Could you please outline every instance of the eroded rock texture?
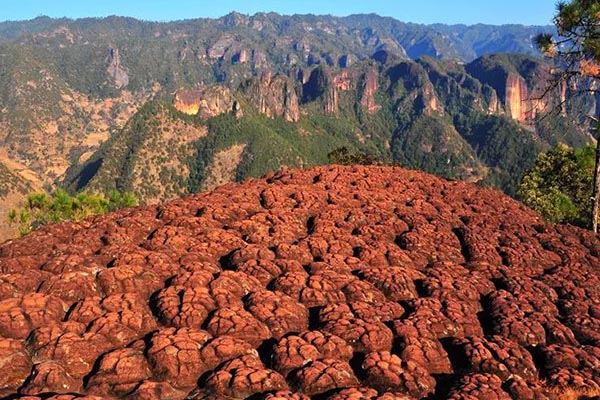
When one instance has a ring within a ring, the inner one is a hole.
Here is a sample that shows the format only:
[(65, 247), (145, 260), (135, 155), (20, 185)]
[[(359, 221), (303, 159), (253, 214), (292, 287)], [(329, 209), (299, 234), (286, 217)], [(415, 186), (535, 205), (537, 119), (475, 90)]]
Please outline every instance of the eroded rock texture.
[(532, 212), (498, 192), (396, 168), (331, 166), (302, 171), (287, 171), (154, 207), (126, 210), (82, 222), (54, 225), (0, 246), (0, 397), (29, 398), (235, 399), (296, 400), (321, 399), (551, 399), (575, 392), (592, 396), (600, 391), (600, 243), (591, 233), (571, 227), (546, 225)]

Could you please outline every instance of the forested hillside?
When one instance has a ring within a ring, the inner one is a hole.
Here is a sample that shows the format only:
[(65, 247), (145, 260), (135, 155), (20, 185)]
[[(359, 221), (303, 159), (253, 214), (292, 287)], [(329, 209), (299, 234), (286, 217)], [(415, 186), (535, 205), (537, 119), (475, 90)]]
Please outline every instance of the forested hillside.
[[(26, 185), (12, 191), (22, 197), (26, 187), (97, 191), (132, 190), (142, 203), (153, 203), (247, 177), (258, 176), (282, 166), (308, 166), (328, 163), (327, 154), (342, 146), (385, 163), (395, 163), (453, 178), (497, 186), (512, 195), (522, 174), (533, 163), (538, 153), (561, 141), (576, 146), (590, 142), (583, 116), (596, 108), (594, 98), (572, 98), (568, 88), (556, 88), (543, 100), (535, 100), (546, 89), (548, 65), (541, 59), (531, 41), (538, 32), (552, 32), (551, 27), (416, 25), (374, 15), (357, 15), (343, 18), (308, 15), (283, 16), (271, 13), (249, 16), (233, 13), (219, 19), (200, 19), (163, 23), (116, 17), (73, 20), (41, 17), (30, 21), (0, 23), (0, 155), (18, 168), (14, 172)], [(556, 105), (565, 102), (564, 112), (548, 114)]]

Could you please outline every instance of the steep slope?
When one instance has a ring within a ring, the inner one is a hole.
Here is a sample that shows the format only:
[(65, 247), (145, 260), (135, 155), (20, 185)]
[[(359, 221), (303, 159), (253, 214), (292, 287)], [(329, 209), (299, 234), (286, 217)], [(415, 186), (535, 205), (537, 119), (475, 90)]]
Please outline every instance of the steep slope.
[[(0, 23), (0, 149), (28, 170), (50, 191), (65, 182), (74, 188), (91, 179), (89, 172), (101, 171), (95, 162), (110, 153), (110, 146), (127, 140), (111, 136), (128, 135), (125, 125), (146, 102), (172, 103), (184, 113), (196, 113), (203, 100), (201, 118), (214, 117), (211, 108), (222, 108), (216, 92), (230, 91), (248, 113), (239, 121), (238, 138), (216, 137), (218, 130), (192, 143), (198, 156), (182, 162), (185, 151), (173, 158), (178, 166), (162, 176), (143, 177), (160, 171), (139, 159), (129, 161), (117, 150), (114, 161), (124, 164), (87, 188), (103, 190), (119, 186), (114, 181), (155, 185), (144, 190), (135, 184), (143, 201), (154, 202), (209, 187), (218, 182), (258, 175), (283, 165), (315, 165), (327, 162), (327, 152), (342, 146), (369, 152), (384, 160), (467, 180), (492, 182), (512, 194), (522, 172), (531, 164), (531, 155), (559, 140), (572, 144), (586, 143), (590, 138), (572, 125), (574, 115), (584, 115), (595, 107), (595, 99), (587, 99), (561, 117), (565, 120), (539, 122), (538, 116), (519, 104), (544, 81), (510, 60), (490, 59), (511, 72), (497, 85), (461, 65), (493, 51), (519, 51), (530, 55), (537, 54), (532, 44), (533, 35), (550, 27), (499, 26), (423, 26), (370, 15), (344, 17), (261, 14), (249, 16), (234, 13), (218, 19), (201, 19), (162, 23), (115, 17), (73, 20), (40, 18), (29, 21)], [(483, 151), (469, 141), (470, 132), (482, 125), (480, 111), (514, 119), (530, 133), (512, 125), (527, 151), (526, 158), (504, 154), (498, 149)], [(401, 86), (396, 84), (398, 76), (387, 76), (389, 70), (403, 62), (410, 66)], [(443, 85), (445, 78), (460, 91), (447, 93)], [(150, 141), (144, 150), (156, 155), (169, 150), (155, 149)], [(420, 80), (408, 90), (401, 89), (412, 78)], [(413, 59), (431, 56), (418, 62), (422, 68), (415, 69)], [(518, 164), (507, 172), (507, 158)], [(568, 138), (557, 138), (558, 132), (568, 132)], [(442, 72), (438, 81), (433, 78), (434, 70)], [(0, 198), (0, 211), (9, 208)], [(527, 57), (525, 64), (539, 65)], [(164, 188), (167, 179), (174, 183)]]
[(0, 246), (0, 354), (11, 362), (0, 364), (3, 397), (18, 394), (59, 400), (59, 393), (70, 393), (69, 398), (90, 394), (107, 398), (182, 399), (379, 399), (400, 398), (563, 399), (568, 390), (599, 394), (600, 322), (596, 301), (600, 295), (600, 241), (590, 232), (567, 226), (545, 225), (535, 213), (499, 192), (399, 168), (383, 167), (325, 167), (302, 171), (286, 171), (161, 205), (127, 210), (77, 223), (56, 224)]
[[(368, 153), (385, 162), (394, 162), (448, 177), (495, 186), (513, 195), (523, 174), (534, 162), (538, 153), (560, 142), (578, 147), (591, 141), (588, 133), (571, 117), (581, 113), (581, 107), (569, 101), (563, 113), (551, 113), (566, 94), (558, 90), (549, 93), (543, 104), (530, 98), (543, 84), (547, 65), (537, 59), (514, 55), (503, 55), (479, 59), (468, 65), (426, 58), (416, 61), (363, 62), (343, 69), (318, 66), (305, 75), (292, 70), (285, 74), (263, 73), (232, 90), (220, 85), (204, 85), (197, 89), (181, 89), (174, 94), (173, 105), (182, 113), (171, 113), (171, 119), (206, 130), (206, 134), (191, 141), (194, 152), (186, 158), (178, 155), (180, 163), (188, 164), (185, 173), (180, 175), (175, 170), (159, 179), (142, 181), (148, 186), (137, 185), (132, 174), (135, 169), (147, 171), (153, 162), (146, 157), (133, 156), (140, 146), (151, 152), (166, 152), (163, 142), (141, 138), (156, 135), (148, 125), (162, 124), (153, 113), (142, 110), (129, 127), (117, 133), (87, 162), (69, 169), (64, 184), (74, 190), (111, 190), (115, 188), (134, 190), (142, 202), (153, 202), (212, 187), (216, 183), (260, 176), (281, 166), (311, 166), (328, 163), (327, 154), (340, 147)], [(521, 82), (522, 95), (516, 100), (507, 95), (512, 81)], [(158, 101), (147, 107), (169, 108)], [(177, 189), (165, 189), (169, 182), (177, 182)], [(128, 141), (127, 152), (117, 146)], [(152, 196), (146, 192), (161, 192), (161, 196)]]
[(88, 191), (106, 193), (115, 190), (132, 192), (146, 203), (151, 204), (187, 194), (187, 182), (190, 175), (189, 164), (195, 153), (195, 147), (198, 140), (207, 134), (206, 128), (192, 123), (189, 119), (171, 107), (150, 102), (144, 105), (126, 125), (120, 133), (110, 138), (81, 168), (79, 174), (70, 180), (70, 185), (78, 191), (84, 188)]
[(18, 231), (17, 227), (9, 225), (9, 213), (11, 209), (18, 207), (28, 193), (41, 189), (40, 182), (36, 181), (34, 176), (28, 175), (26, 171), (19, 171), (19, 166), (7, 159), (3, 159), (2, 154), (0, 154), (0, 201), (5, 207), (0, 207), (0, 243), (11, 238), (15, 237)]
[(30, 48), (11, 43), (0, 45), (0, 98), (2, 105), (0, 112), (0, 142), (2, 150), (7, 152), (9, 157), (24, 164), (37, 174), (38, 178), (48, 185), (53, 185), (73, 162), (82, 161), (98, 148), (98, 145), (109, 137), (113, 130), (119, 129), (149, 97), (150, 93), (132, 93), (126, 90), (104, 98), (89, 97), (85, 94), (72, 88), (60, 75), (59, 68), (55, 63), (48, 60), (51, 50)]

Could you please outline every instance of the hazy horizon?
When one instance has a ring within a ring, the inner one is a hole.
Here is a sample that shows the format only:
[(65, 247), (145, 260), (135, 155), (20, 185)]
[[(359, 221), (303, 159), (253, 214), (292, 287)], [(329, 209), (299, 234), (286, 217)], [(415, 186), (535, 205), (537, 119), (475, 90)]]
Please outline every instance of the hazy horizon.
[(175, 23), (185, 21), (191, 21), (201, 19), (218, 19), (223, 18), (230, 14), (235, 13), (251, 17), (261, 14), (265, 14), (274, 13), (278, 15), (286, 17), (301, 16), (331, 17), (338, 18), (345, 18), (358, 15), (374, 15), (383, 18), (392, 18), (403, 23), (419, 25), (437, 25), (458, 26), (462, 25), (467, 26), (485, 25), (490, 26), (501, 26), (514, 25), (528, 27), (537, 27), (535, 26), (546, 27), (553, 26), (552, 23), (542, 24), (533, 24), (511, 23), (497, 24), (477, 22), (478, 23), (461, 23), (433, 22), (429, 23), (408, 21), (376, 13), (360, 13), (344, 15), (321, 14), (311, 13), (302, 13), (286, 14), (273, 11), (265, 12), (258, 12), (250, 14), (244, 13), (236, 10), (232, 10), (225, 14), (212, 17), (202, 16), (190, 17), (182, 19), (174, 19), (166, 20), (148, 19), (140, 18), (135, 16), (114, 14), (101, 16), (91, 16), (73, 17), (65, 16), (61, 17), (46, 15), (39, 15), (28, 19), (6, 20), (0, 20), (0, 23), (23, 22), (32, 21), (41, 18), (48, 18), (56, 20), (66, 19), (72, 21), (88, 19), (127, 18), (132, 18), (139, 21), (154, 23)]
[(91, 17), (100, 18), (112, 16), (131, 17), (144, 21), (167, 22), (200, 18), (219, 18), (233, 12), (249, 15), (273, 12), (283, 15), (307, 14), (343, 17), (355, 14), (375, 14), (385, 17), (391, 17), (402, 22), (422, 24), (473, 25), (479, 24), (494, 25), (514, 24), (530, 26), (541, 25), (550, 25), (556, 7), (552, 1), (542, 0), (533, 0), (526, 2), (513, 0), (481, 2), (458, 0), (443, 2), (432, 0), (390, 2), (382, 0), (372, 0), (368, 2), (352, 0), (342, 3), (337, 1), (325, 0), (310, 0), (297, 3), (290, 3), (273, 0), (257, 1), (223, 0), (217, 3), (204, 1), (183, 0), (177, 1), (153, 0), (148, 1), (136, 0), (123, 1), (109, 0), (101, 2), (83, 2), (72, 0), (62, 0), (51, 2), (36, 0), (24, 0), (18, 3), (4, 5), (0, 11), (0, 22), (31, 20), (43, 16), (76, 19)]

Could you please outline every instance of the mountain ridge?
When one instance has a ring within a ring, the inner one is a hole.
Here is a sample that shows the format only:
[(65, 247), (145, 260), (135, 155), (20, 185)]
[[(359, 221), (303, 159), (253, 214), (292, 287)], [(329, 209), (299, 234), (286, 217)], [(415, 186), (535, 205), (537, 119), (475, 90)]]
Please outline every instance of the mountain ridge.
[(297, 13), (289, 14), (274, 12), (257, 12), (252, 14), (248, 14), (236, 11), (232, 11), (219, 17), (198, 17), (168, 20), (156, 20), (139, 18), (132, 16), (114, 14), (102, 16), (88, 17), (54, 17), (47, 15), (41, 15), (28, 19), (4, 20), (0, 22), (0, 31), (7, 31), (11, 29), (17, 32), (12, 32), (13, 37), (24, 30), (15, 28), (22, 24), (36, 25), (46, 28), (54, 22), (74, 22), (80, 20), (130, 19), (146, 23), (183, 23), (192, 21), (220, 20), (231, 19), (237, 17), (243, 17), (247, 18), (264, 16), (293, 17), (329, 17), (327, 18), (353, 19), (365, 17), (387, 19), (401, 22), (405, 24), (419, 26), (460, 28), (479, 27), (477, 26), (493, 27), (514, 26), (518, 27), (550, 29), (556, 29), (551, 23), (546, 25), (514, 23), (491, 24), (478, 22), (470, 24), (464, 23), (422, 23), (410, 21), (405, 21), (396, 17), (381, 15), (377, 13), (356, 13), (345, 15), (322, 14), (306, 13)]
[[(103, 160), (112, 165), (129, 165), (154, 124), (161, 124), (180, 119), (208, 132), (200, 140), (192, 141), (198, 149), (189, 166), (188, 184), (183, 176), (175, 177), (164, 169), (163, 178), (147, 181), (146, 187), (158, 188), (179, 182), (171, 195), (176, 197), (186, 190), (193, 192), (201, 189), (217, 153), (243, 146), (244, 150), (232, 166), (237, 180), (251, 176), (258, 177), (282, 164), (289, 166), (307, 166), (326, 163), (328, 153), (340, 147), (369, 153), (381, 162), (391, 162), (473, 182), (487, 182), (514, 194), (521, 175), (535, 160), (537, 153), (561, 142), (578, 147), (590, 142), (589, 134), (570, 120), (578, 111), (570, 107), (558, 115), (545, 115), (567, 95), (557, 88), (545, 101), (529, 100), (541, 87), (546, 67), (540, 60), (520, 55), (489, 55), (465, 65), (425, 57), (416, 61), (368, 62), (341, 69), (318, 66), (305, 76), (264, 73), (233, 89), (218, 85), (192, 90), (180, 90), (174, 95), (172, 105), (155, 100), (151, 106), (161, 110), (173, 107), (181, 113), (170, 113), (172, 119), (153, 120), (154, 111), (135, 118), (144, 126), (118, 132), (89, 160), (93, 165)], [(89, 164), (71, 166), (63, 183), (73, 190), (133, 190), (143, 202), (146, 196), (127, 170), (109, 170), (101, 165), (94, 176), (88, 181)], [(164, 146), (155, 146), (155, 165), (159, 165)], [(127, 157), (115, 158), (124, 144), (129, 142)], [(148, 156), (132, 162), (145, 170), (139, 163), (146, 163), (154, 157)], [(178, 159), (174, 153), (169, 159)], [(168, 200), (169, 196), (156, 199)]]
[[(207, 176), (215, 172), (210, 182), (221, 182), (224, 176), (236, 179), (261, 175), (282, 165), (307, 166), (327, 163), (327, 153), (341, 146), (371, 153), (381, 159), (473, 181), (493, 176), (492, 183), (513, 192), (519, 174), (531, 163), (531, 156), (555, 143), (557, 129), (533, 129), (537, 116), (527, 109), (546, 109), (548, 104), (521, 103), (540, 83), (535, 76), (522, 76), (518, 71), (497, 75), (502, 82), (482, 83), (464, 68), (479, 54), (503, 51), (529, 51), (534, 66), (543, 65), (531, 41), (538, 28), (511, 26), (448, 27), (443, 30), (370, 15), (356, 15), (344, 18), (321, 16), (282, 16), (273, 13), (248, 16), (233, 14), (217, 19), (188, 20), (175, 23), (144, 22), (132, 18), (36, 19), (22, 25), (0, 25), (0, 112), (0, 145), (10, 158), (38, 177), (46, 191), (68, 184), (70, 188), (105, 190), (114, 184), (79, 187), (74, 176), (99, 159), (99, 152), (127, 135), (127, 124), (147, 103), (169, 105), (193, 114), (196, 109), (216, 122), (191, 121), (199, 129), (210, 128), (207, 136), (193, 141), (196, 155), (172, 168), (183, 173), (167, 185), (168, 170), (159, 175), (157, 166), (142, 167), (126, 157), (114, 161), (138, 171), (135, 179), (128, 168), (119, 168), (123, 176), (114, 176), (119, 187), (139, 180), (158, 184), (139, 196), (158, 201), (205, 187)], [(496, 150), (502, 141), (525, 142), (515, 159), (521, 165), (510, 168), (510, 161)], [(567, 144), (582, 144), (589, 138), (570, 120), (564, 122)], [(143, 153), (160, 163), (162, 149), (152, 147), (150, 140)], [(498, 115), (499, 120), (474, 118), (471, 109)], [(235, 122), (216, 116), (224, 107), (237, 114)], [(503, 71), (512, 68), (512, 64), (486, 54)], [(588, 100), (574, 109), (595, 107), (595, 100)], [(505, 108), (506, 87), (510, 87), (510, 108)], [(234, 137), (222, 131), (225, 125), (236, 129)], [(219, 161), (234, 163), (215, 169), (216, 154)], [(480, 149), (497, 140), (494, 151)], [(485, 136), (480, 129), (491, 127), (490, 135)], [(179, 113), (183, 126), (190, 126)]]

